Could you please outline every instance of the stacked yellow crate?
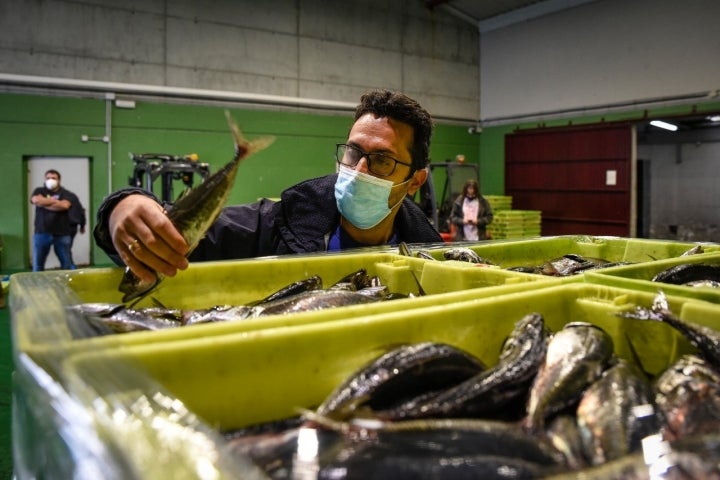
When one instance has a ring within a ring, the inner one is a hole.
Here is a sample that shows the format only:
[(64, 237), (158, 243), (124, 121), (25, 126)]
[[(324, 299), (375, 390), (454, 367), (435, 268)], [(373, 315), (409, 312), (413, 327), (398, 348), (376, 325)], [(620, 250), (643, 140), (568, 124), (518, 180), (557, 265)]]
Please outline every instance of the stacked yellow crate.
[(534, 210), (512, 210), (512, 196), (500, 196), (486, 195), (485, 197), (488, 201), (494, 212), (494, 220), (487, 228), (488, 233), (492, 239), (501, 239), (516, 238), (535, 237), (541, 235), (541, 212)]

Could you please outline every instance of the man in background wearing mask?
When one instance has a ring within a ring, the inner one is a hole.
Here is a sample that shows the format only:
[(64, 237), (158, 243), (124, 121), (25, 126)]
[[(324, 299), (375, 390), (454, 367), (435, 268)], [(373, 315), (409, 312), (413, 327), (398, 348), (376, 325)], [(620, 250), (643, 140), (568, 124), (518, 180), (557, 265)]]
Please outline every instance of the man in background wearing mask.
[[(334, 251), (366, 246), (406, 243), (442, 242), (442, 238), (411, 197), (426, 180), (432, 122), (430, 114), (414, 100), (402, 94), (385, 90), (375, 90), (362, 95), (346, 143), (336, 144), (336, 158), (338, 173), (304, 181), (284, 191), (279, 202), (264, 199), (251, 204), (226, 207), (195, 250), (189, 256), (190, 261), (233, 259), (282, 254)], [(106, 198), (99, 210), (94, 234), (97, 244), (118, 263), (125, 263), (141, 280), (151, 282), (155, 277), (154, 270), (170, 277), (188, 266), (186, 255), (188, 246), (151, 193), (138, 188), (129, 188), (114, 193)]]
[(36, 206), (33, 241), (33, 271), (44, 271), (45, 263), (51, 247), (53, 247), (63, 270), (73, 268), (71, 253), (72, 231), (68, 212), (71, 207), (73, 198), (77, 198), (73, 193), (60, 186), (61, 175), (58, 171), (50, 169), (46, 172), (44, 185), (35, 189), (32, 194), (30, 201)]

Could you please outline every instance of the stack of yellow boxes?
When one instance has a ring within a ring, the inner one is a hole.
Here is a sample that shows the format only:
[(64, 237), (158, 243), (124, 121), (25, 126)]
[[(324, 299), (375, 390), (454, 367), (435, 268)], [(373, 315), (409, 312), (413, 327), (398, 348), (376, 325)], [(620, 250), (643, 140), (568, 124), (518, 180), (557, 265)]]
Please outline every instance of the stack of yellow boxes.
[(488, 201), (493, 209), (494, 215), (494, 219), (487, 229), (489, 234), (492, 239), (501, 239), (535, 237), (541, 235), (541, 212), (536, 210), (512, 210), (512, 196), (498, 196), (486, 195), (485, 197)]

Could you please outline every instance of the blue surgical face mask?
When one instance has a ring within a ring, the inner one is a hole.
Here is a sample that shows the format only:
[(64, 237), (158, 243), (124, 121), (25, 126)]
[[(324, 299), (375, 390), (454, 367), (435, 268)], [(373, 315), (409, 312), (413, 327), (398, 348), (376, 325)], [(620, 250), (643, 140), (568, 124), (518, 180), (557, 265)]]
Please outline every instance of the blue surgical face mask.
[(392, 207), (387, 206), (393, 185), (391, 181), (381, 179), (347, 167), (340, 166), (335, 187), (335, 195), (337, 207), (343, 217), (356, 227), (360, 229), (371, 229), (388, 217), (395, 206), (400, 203), (402, 199)]

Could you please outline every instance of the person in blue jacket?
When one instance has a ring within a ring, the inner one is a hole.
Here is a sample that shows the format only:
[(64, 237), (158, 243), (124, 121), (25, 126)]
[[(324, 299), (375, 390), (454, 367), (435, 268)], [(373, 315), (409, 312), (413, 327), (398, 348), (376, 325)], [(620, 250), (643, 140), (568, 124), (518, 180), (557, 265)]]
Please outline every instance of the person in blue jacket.
[(441, 236), (411, 197), (427, 179), (430, 143), (433, 126), (430, 114), (414, 100), (404, 94), (387, 90), (373, 90), (363, 95), (355, 112), (354, 121), (346, 141), (336, 146), (337, 173), (304, 181), (285, 190), (278, 201), (263, 199), (254, 203), (226, 207), (195, 250), (186, 258), (188, 245), (164, 213), (162, 206), (152, 194), (139, 188), (127, 188), (114, 193), (105, 199), (98, 212), (94, 234), (97, 244), (117, 262), (125, 264), (143, 281), (153, 281), (155, 271), (173, 277), (179, 269), (186, 269), (189, 261), (234, 259), (283, 254), (335, 251), (365, 246), (442, 242)]

